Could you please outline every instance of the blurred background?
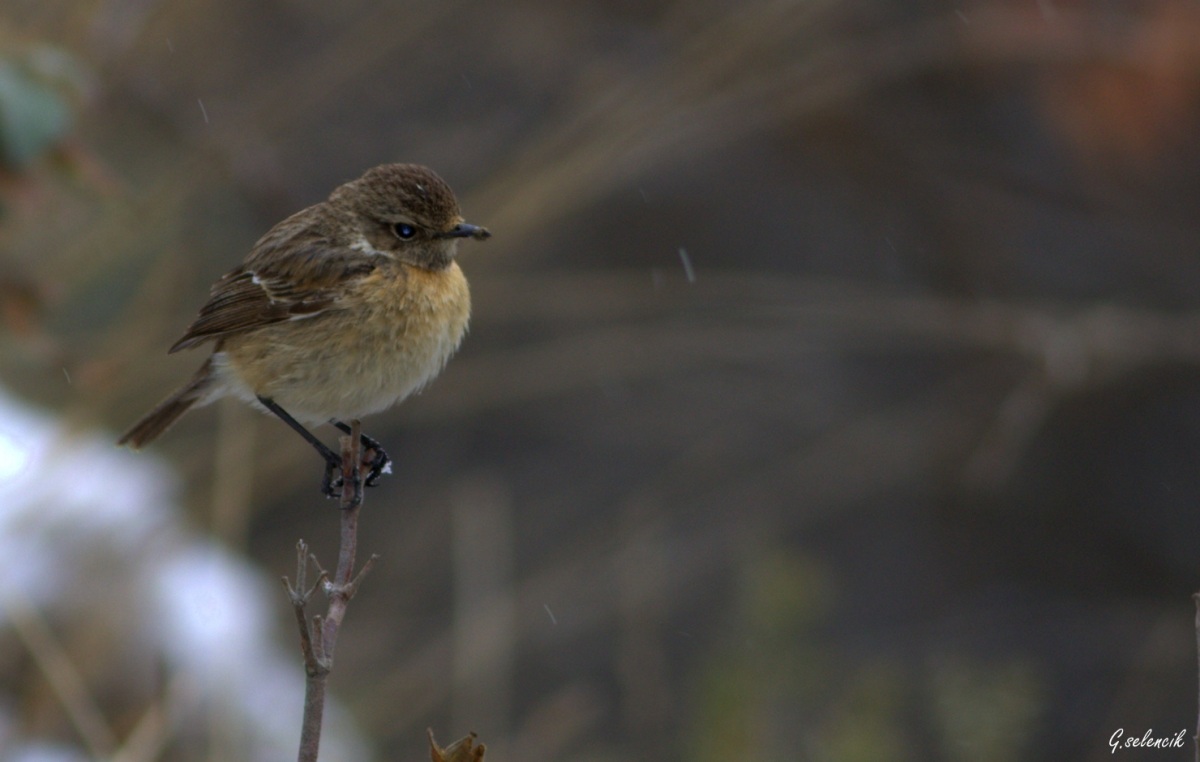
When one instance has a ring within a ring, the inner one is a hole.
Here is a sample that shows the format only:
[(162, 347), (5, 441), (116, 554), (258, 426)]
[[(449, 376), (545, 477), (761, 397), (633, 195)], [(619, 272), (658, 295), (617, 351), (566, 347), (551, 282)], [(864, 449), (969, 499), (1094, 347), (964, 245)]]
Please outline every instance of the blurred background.
[[(395, 457), (395, 473), (367, 496), (359, 551), (383, 556), (348, 613), (330, 686), (366, 760), (425, 759), (427, 726), (444, 742), (477, 730), (494, 760), (1042, 760), (1110, 758), (1113, 733), (1173, 735), (1196, 724), (1195, 592), (1200, 558), (1200, 256), (1200, 6), (1191, 0), (1027, 0), (469, 1), (2, 0), (0, 13), (0, 384), (63, 429), (59, 441), (107, 443), (196, 369), (204, 352), (165, 355), (224, 272), (274, 223), (380, 162), (430, 164), (457, 190), (466, 216), (495, 234), (460, 251), (476, 305), (465, 347), (432, 388), (365, 426)], [(212, 702), (179, 702), (171, 677), (182, 664), (126, 632), (156, 615), (119, 580), (151, 568), (135, 542), (82, 567), (93, 596), (0, 597), (0, 751), (35, 742), (135, 759), (266, 759)], [(230, 403), (194, 412), (150, 450), (119, 461), (168, 485), (143, 495), (194, 541), (252, 566), (272, 647), (301, 675), (291, 610), (274, 580), (294, 571), (297, 538), (333, 564), (337, 513), (318, 493), (322, 465), (282, 424)], [(0, 468), (0, 511), (13, 511), (34, 485), (74, 484), (74, 501), (114, 501), (134, 475), (62, 467), (52, 448), (39, 469)], [(38, 643), (57, 655), (94, 727), (71, 711)], [(45, 543), (64, 568), (89, 555), (83, 542), (58, 551), (67, 521)], [(156, 745), (130, 750), (147, 717), (163, 717)], [(1123, 758), (1181, 759), (1189, 751), (1121, 751)], [(24, 432), (8, 422), (10, 467)]]

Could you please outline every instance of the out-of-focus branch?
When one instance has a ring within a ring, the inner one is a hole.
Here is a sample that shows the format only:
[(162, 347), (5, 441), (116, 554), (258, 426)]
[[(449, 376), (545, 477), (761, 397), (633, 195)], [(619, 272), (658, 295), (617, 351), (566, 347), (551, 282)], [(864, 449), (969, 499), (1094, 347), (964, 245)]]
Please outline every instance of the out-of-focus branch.
[(16, 634), (33, 658), (93, 757), (97, 759), (108, 758), (117, 747), (116, 737), (89, 693), (85, 681), (42, 616), (20, 592), (12, 589), (1, 589), (0, 594), (0, 606), (5, 612)]
[(1046, 388), (1061, 393), (1158, 364), (1200, 366), (1200, 312), (1170, 313), (1097, 302), (1068, 308), (1052, 302), (982, 300), (917, 293), (853, 283), (782, 276), (700, 271), (694, 286), (653, 290), (648, 272), (638, 272), (523, 276), (519, 279), (493, 278), (476, 288), (492, 323), (518, 323), (534, 319), (561, 330), (521, 346), (463, 356), (419, 405), (405, 412), (410, 422), (467, 418), (498, 407), (594, 387), (599, 379), (626, 381), (672, 374), (723, 363), (793, 364), (812, 354), (833, 351), (843, 355), (882, 350), (894, 353), (937, 351), (990, 352), (1007, 354), (1044, 374)]

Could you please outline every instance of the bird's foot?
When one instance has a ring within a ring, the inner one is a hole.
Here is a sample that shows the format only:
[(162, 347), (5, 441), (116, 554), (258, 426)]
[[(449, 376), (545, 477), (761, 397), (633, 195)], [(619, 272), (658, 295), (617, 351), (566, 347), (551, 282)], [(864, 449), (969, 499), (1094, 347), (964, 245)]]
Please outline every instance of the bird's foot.
[[(360, 434), (360, 440), (362, 447), (363, 463), (368, 469), (364, 484), (368, 487), (374, 487), (378, 485), (379, 479), (382, 475), (392, 473), (392, 461), (390, 457), (377, 440), (365, 434)], [(350, 426), (341, 421), (333, 420), (332, 424), (346, 435), (352, 432)]]
[(331, 499), (339, 499), (344, 482), (343, 478), (341, 474), (342, 468), (341, 458), (336, 456), (333, 458), (326, 458), (326, 463), (323, 477), (321, 485), (321, 491), (324, 496)]
[(367, 475), (364, 483), (368, 488), (377, 486), (380, 476), (392, 473), (392, 460), (388, 454), (377, 441), (365, 435), (361, 436), (363, 447), (363, 462), (368, 468)]

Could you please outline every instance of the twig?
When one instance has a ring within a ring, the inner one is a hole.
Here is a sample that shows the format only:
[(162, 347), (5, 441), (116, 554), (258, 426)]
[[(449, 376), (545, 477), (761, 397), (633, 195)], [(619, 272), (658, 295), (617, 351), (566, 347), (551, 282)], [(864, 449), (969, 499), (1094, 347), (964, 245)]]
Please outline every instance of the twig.
[[(284, 576), (283, 581), (296, 616), (306, 674), (305, 702), (298, 758), (299, 762), (317, 762), (328, 674), (332, 668), (337, 637), (349, 603), (362, 580), (377, 560), (373, 554), (356, 575), (354, 570), (357, 547), (358, 514), (363, 500), (363, 475), (370, 461), (364, 461), (361, 434), (361, 422), (351, 421), (351, 432), (341, 438), (342, 478), (343, 485), (339, 501), (341, 527), (338, 563), (332, 578), (320, 565), (303, 540), (298, 542), (296, 580), (295, 586)], [(323, 590), (329, 601), (325, 616), (314, 615), (310, 623), (306, 608), (308, 601), (318, 588)], [(310, 561), (320, 574), (311, 587), (307, 587), (307, 569)]]

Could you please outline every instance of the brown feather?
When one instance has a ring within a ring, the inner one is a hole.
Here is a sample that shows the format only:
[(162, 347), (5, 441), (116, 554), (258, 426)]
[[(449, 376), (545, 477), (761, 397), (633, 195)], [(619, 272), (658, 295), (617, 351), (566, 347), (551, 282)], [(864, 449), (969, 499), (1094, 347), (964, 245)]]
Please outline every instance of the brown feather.
[(213, 382), (213, 363), (211, 358), (202, 365), (189, 382), (179, 389), (144, 416), (127, 431), (118, 441), (118, 445), (129, 445), (134, 449), (140, 449), (163, 433), (193, 406), (205, 398)]
[[(370, 274), (377, 267), (371, 260), (379, 256), (316, 239), (301, 249), (280, 252), (278, 234), (294, 217), (281, 224), (258, 243), (244, 265), (226, 274), (213, 285), (210, 297), (186, 332), (168, 351), (172, 353), (209, 341), (254, 330), (288, 320), (311, 317), (335, 306), (347, 283)], [(270, 250), (273, 256), (260, 256)], [(295, 237), (284, 235), (285, 241)]]

